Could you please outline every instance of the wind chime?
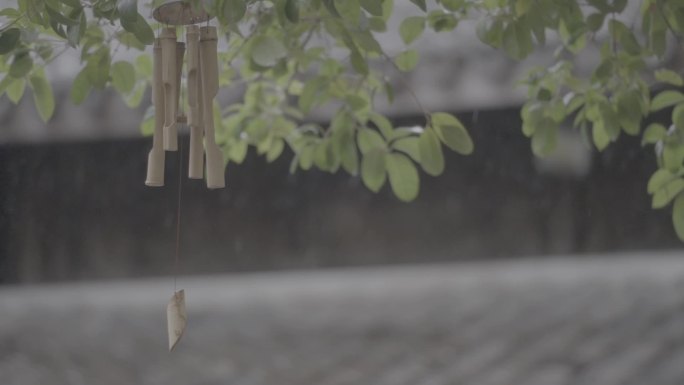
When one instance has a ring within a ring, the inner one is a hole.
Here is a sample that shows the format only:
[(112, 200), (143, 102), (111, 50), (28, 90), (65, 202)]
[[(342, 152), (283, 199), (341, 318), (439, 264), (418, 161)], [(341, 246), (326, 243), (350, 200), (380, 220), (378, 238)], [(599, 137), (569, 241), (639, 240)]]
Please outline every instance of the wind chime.
[[(204, 160), (206, 154), (206, 182), (209, 189), (225, 188), (225, 180), (222, 153), (215, 140), (213, 109), (213, 102), (218, 90), (217, 28), (207, 24), (211, 17), (201, 9), (195, 9), (188, 3), (181, 1), (170, 1), (153, 10), (153, 17), (165, 26), (154, 43), (154, 57), (152, 102), (155, 108), (155, 123), (152, 149), (149, 153), (146, 186), (164, 186), (164, 173), (165, 151), (178, 151), (178, 134), (177, 125), (186, 123), (190, 126), (189, 179), (202, 179), (204, 175)], [(180, 113), (179, 106), (183, 65), (187, 46), (187, 84), (188, 114), (187, 118)], [(185, 43), (177, 41), (177, 27), (185, 26)], [(196, 24), (207, 22), (206, 26), (200, 27)]]
[[(218, 90), (217, 29), (208, 24), (211, 17), (202, 9), (196, 9), (184, 1), (175, 0), (164, 3), (153, 11), (153, 18), (164, 26), (153, 44), (153, 81), (152, 102), (155, 107), (153, 144), (148, 159), (146, 186), (164, 186), (165, 151), (178, 151), (178, 125), (187, 123), (190, 128), (190, 139), (188, 177), (192, 179), (201, 179), (205, 177), (205, 158), (206, 162), (206, 184), (209, 189), (225, 188), (225, 180), (222, 153), (215, 140), (213, 102)], [(183, 335), (187, 322), (184, 290), (177, 291), (174, 277), (174, 293), (167, 306), (169, 350), (173, 349)], [(188, 117), (184, 116), (179, 105), (181, 97), (181, 83), (184, 60), (187, 64), (186, 81), (188, 108)], [(176, 242), (176, 267), (178, 262), (180, 230), (180, 174)], [(185, 43), (178, 41), (178, 26), (185, 26)], [(181, 147), (179, 160), (183, 159)]]

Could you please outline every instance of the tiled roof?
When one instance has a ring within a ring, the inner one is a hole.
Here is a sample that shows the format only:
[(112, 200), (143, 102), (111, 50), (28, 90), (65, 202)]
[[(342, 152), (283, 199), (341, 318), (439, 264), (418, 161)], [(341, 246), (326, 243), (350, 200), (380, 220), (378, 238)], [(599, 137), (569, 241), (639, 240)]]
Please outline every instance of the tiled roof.
[(166, 352), (164, 307), (173, 289), (173, 280), (5, 288), (0, 291), (0, 367), (3, 384), (32, 385), (119, 384), (172, 385), (179, 384), (290, 385), (445, 385), (457, 384), (499, 385), (678, 385), (684, 383), (684, 257), (679, 254), (658, 256), (646, 253), (624, 257), (540, 260), (312, 272), (181, 278), (178, 284), (186, 289), (189, 317), (188, 331), (174, 353)]

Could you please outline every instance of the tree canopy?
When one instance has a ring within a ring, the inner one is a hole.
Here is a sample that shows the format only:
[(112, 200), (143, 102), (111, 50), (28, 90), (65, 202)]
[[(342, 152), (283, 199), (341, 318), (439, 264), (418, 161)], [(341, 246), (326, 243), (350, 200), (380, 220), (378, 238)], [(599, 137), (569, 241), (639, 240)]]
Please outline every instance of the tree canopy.
[[(546, 68), (533, 68), (522, 82), (528, 91), (527, 102), (521, 107), (522, 134), (530, 138), (533, 154), (542, 157), (554, 151), (561, 126), (574, 127), (600, 152), (623, 135), (640, 136), (643, 146), (653, 147), (658, 166), (644, 190), (652, 195), (652, 207), (658, 209), (672, 204), (673, 227), (684, 241), (684, 107), (683, 78), (678, 72), (661, 67), (669, 45), (679, 44), (684, 28), (684, 2), (673, 0), (646, 0), (628, 6), (628, 0), (411, 0), (416, 12), (402, 20), (397, 32), (406, 46), (401, 52), (386, 52), (375, 36), (386, 30), (395, 5), (392, 0), (187, 0), (195, 7), (202, 7), (217, 20), (223, 41), (220, 46), (220, 86), (245, 88), (241, 102), (214, 108), (217, 138), (227, 162), (242, 163), (250, 146), (272, 163), (287, 147), (294, 153), (290, 171), (316, 169), (359, 175), (367, 188), (377, 193), (387, 182), (400, 201), (413, 201), (419, 194), (420, 172), (436, 177), (445, 170), (444, 149), (467, 155), (475, 149), (467, 129), (454, 114), (432, 110), (415, 100), (425, 119), (422, 127), (396, 127), (373, 107), (380, 97), (392, 102), (395, 87), (383, 71), (389, 64), (397, 73), (412, 71), (420, 61), (415, 41), (428, 29), (441, 33), (454, 33), (462, 20), (477, 20), (477, 37), (485, 44), (501, 50), (520, 61), (545, 44), (548, 36), (561, 41), (554, 53), (554, 64)], [(146, 16), (163, 1), (109, 0), (17, 0), (14, 6), (0, 10), (0, 89), (14, 104), (23, 98), (25, 87), (31, 88), (37, 111), (45, 122), (52, 116), (55, 106), (53, 92), (44, 70), (58, 55), (71, 50), (79, 53), (82, 67), (73, 81), (70, 98), (79, 105), (93, 89), (115, 88), (131, 108), (140, 105), (152, 78), (152, 60), (146, 51), (160, 26)], [(600, 60), (589, 76), (581, 76), (573, 67), (573, 57), (590, 46), (600, 52)], [(641, 127), (650, 113), (671, 107), (671, 125), (656, 123)], [(334, 112), (329, 124), (317, 124), (311, 117), (311, 112), (322, 107)], [(153, 112), (150, 106), (141, 125), (143, 133), (151, 133)], [(133, 61), (119, 59), (123, 50), (141, 51)], [(640, 14), (635, 23), (625, 21), (628, 9)]]

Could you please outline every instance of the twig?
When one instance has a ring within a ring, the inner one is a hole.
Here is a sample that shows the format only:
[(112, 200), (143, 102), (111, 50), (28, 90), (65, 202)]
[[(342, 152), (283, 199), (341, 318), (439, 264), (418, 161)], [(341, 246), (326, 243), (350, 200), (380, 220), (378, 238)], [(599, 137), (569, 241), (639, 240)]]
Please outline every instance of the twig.
[(412, 88), (408, 83), (405, 78), (403, 73), (392, 59), (383, 50), (382, 54), (383, 58), (385, 58), (399, 74), (399, 78), (405, 88), (409, 93), (414, 100), (414, 101), (425, 117), (427, 122), (431, 121), (430, 120), (430, 116), (429, 111), (426, 110), (420, 101), (416, 94)]

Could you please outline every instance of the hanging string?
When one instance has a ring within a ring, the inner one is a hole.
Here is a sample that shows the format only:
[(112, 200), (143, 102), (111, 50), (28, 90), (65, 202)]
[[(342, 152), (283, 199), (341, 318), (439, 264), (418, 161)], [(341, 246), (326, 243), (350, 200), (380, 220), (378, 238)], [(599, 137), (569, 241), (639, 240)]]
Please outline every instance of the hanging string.
[[(179, 138), (178, 142), (179, 148), (178, 175), (178, 196), (176, 225), (176, 245), (174, 267), (174, 292), (176, 291), (177, 287), (178, 268), (180, 256), (180, 245), (181, 223), (182, 192), (183, 168), (183, 141)], [(178, 85), (179, 97), (179, 112), (182, 117), (184, 114), (183, 91), (182, 82), (182, 75), (181, 80)], [(181, 32), (181, 41), (183, 35)], [(176, 122), (177, 126), (180, 123)]]

